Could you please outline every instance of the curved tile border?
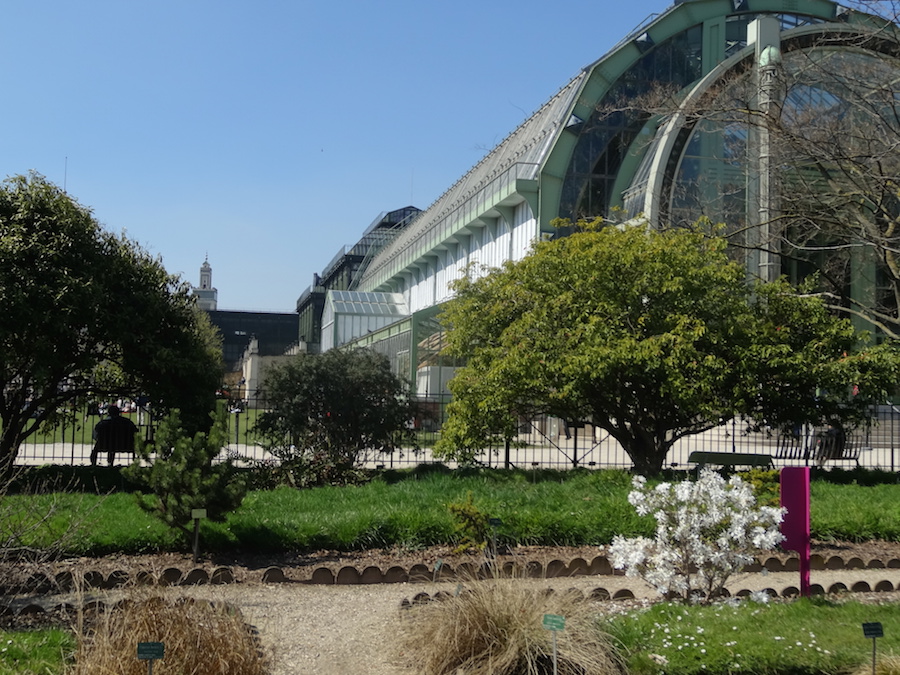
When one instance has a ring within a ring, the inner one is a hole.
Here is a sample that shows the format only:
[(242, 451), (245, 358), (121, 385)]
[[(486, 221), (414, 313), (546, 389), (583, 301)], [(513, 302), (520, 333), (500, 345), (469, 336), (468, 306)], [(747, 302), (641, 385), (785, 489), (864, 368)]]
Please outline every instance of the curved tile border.
[(360, 576), (360, 584), (379, 584), (383, 583), (384, 575), (381, 570), (381, 569), (376, 566), (367, 566), (362, 572)]
[[(404, 583), (409, 581), (409, 576), (406, 570), (399, 566), (393, 566), (383, 573), (383, 583)], [(312, 582), (315, 583), (315, 572)]]
[(318, 568), (312, 573), (311, 583), (316, 584), (330, 585), (335, 583), (335, 577), (332, 571), (327, 568)]
[(231, 569), (226, 567), (219, 567), (214, 570), (210, 578), (210, 583), (217, 585), (235, 583), (235, 578)]
[[(614, 570), (605, 555), (599, 555), (589, 562), (581, 557), (567, 561), (554, 559), (544, 563), (534, 560), (522, 562), (506, 561), (500, 564), (490, 561), (480, 563), (464, 561), (455, 566), (444, 563), (429, 568), (426, 564), (415, 564), (408, 568), (393, 566), (386, 570), (371, 565), (361, 569), (348, 564), (338, 569), (323, 566), (313, 569), (306, 579), (291, 578), (295, 568), (270, 567), (261, 572), (261, 582), (268, 583), (340, 584), (344, 585), (389, 583), (459, 581), (494, 577), (557, 578), (567, 577), (623, 575), (623, 570)], [(198, 567), (182, 570), (176, 567), (169, 567), (158, 574), (142, 571), (131, 574), (123, 570), (115, 570), (107, 577), (95, 570), (86, 571), (77, 578), (73, 572), (65, 571), (52, 575), (36, 572), (23, 584), (25, 592), (39, 594), (70, 591), (79, 586), (83, 588), (111, 589), (133, 584), (167, 586), (235, 583), (236, 577), (231, 567), (219, 567), (211, 570)], [(900, 568), (900, 559), (883, 560), (875, 558), (866, 561), (856, 556), (846, 560), (834, 554), (826, 559), (822, 554), (812, 554), (810, 561), (810, 569), (832, 571)], [(791, 557), (784, 560), (771, 556), (762, 561), (758, 560), (746, 566), (743, 572), (793, 572), (799, 569), (798, 558)], [(882, 581), (879, 586), (895, 590), (890, 582)]]
[[(610, 601), (636, 599), (633, 591), (627, 588), (618, 590), (613, 595), (606, 588), (598, 587), (586, 593), (574, 588), (557, 591), (546, 589), (546, 594), (561, 593), (572, 593), (577, 600), (589, 600)], [(839, 582), (832, 584), (827, 591), (832, 594), (852, 592), (891, 591), (895, 590), (893, 584), (886, 580), (879, 582), (872, 588), (868, 582), (860, 580), (854, 583), (848, 588), (846, 584)], [(411, 599), (403, 599), (400, 604), (401, 609), (409, 608), (415, 605), (420, 605), (435, 600), (452, 597), (447, 591), (439, 591), (432, 596), (425, 592), (418, 593)], [(796, 586), (790, 585), (783, 588), (780, 592), (773, 588), (766, 588), (761, 591), (772, 597), (795, 598), (800, 596), (800, 590)], [(824, 595), (826, 591), (820, 584), (811, 584), (810, 591), (812, 595)], [(753, 593), (748, 589), (743, 589), (733, 594), (737, 597), (744, 598), (748, 597)], [(724, 598), (732, 595), (726, 590), (723, 594)]]
[(289, 580), (282, 569), (277, 567), (269, 567), (263, 572), (262, 579), (263, 583), (281, 583), (289, 581)]
[(177, 568), (172, 567), (164, 570), (158, 580), (158, 584), (162, 586), (173, 586), (178, 585), (182, 577), (182, 572)]
[(340, 569), (336, 577), (335, 583), (339, 585), (354, 585), (360, 583), (360, 575), (358, 571), (355, 567), (345, 566)]
[[(399, 567), (390, 568), (382, 581), (373, 581), (375, 573), (382, 574), (376, 566), (366, 567), (361, 576), (355, 568), (343, 567), (337, 577), (327, 568), (317, 568), (310, 583), (328, 584), (397, 583), (388, 577), (407, 575), (406, 571)], [(900, 583), (896, 587), (891, 581), (884, 579), (872, 585), (864, 580), (855, 581), (849, 586), (843, 582), (832, 583), (826, 590), (821, 584), (812, 584), (810, 588), (811, 595), (876, 592), (888, 592), (900, 590)], [(570, 594), (578, 600), (589, 600), (612, 601), (636, 599), (632, 589), (624, 588), (612, 593), (600, 585), (586, 593), (576, 588), (570, 588), (561, 590), (545, 589), (546, 594)], [(17, 608), (0, 604), (0, 615), (14, 615), (23, 616), (44, 614), (49, 611), (61, 611), (72, 614), (78, 609), (75, 605), (65, 602), (54, 604), (29, 602)], [(400, 608), (407, 608), (436, 600), (454, 597), (452, 593), (442, 590), (431, 595), (424, 591), (401, 601)], [(761, 590), (771, 597), (793, 598), (799, 596), (799, 589), (793, 585), (789, 585), (778, 591), (771, 587)], [(290, 582), (279, 567), (266, 569), (265, 574), (270, 582)], [(102, 600), (94, 600), (82, 604), (82, 610), (88, 612), (102, 611), (107, 606)], [(741, 589), (733, 594), (737, 597), (746, 597), (752, 595), (749, 589)], [(218, 568), (210, 578), (221, 572), (228, 568)], [(161, 576), (159, 585), (170, 585)], [(190, 573), (178, 577), (187, 579), (194, 575)], [(727, 590), (723, 596), (731, 595)]]

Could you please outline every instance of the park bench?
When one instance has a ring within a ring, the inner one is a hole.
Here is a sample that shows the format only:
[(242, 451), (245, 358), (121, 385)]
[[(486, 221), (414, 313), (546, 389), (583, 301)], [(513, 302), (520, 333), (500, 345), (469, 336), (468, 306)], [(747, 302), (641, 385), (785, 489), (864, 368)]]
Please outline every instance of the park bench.
[(696, 464), (698, 469), (708, 465), (718, 466), (732, 469), (738, 466), (757, 467), (765, 469), (775, 469), (771, 455), (762, 453), (749, 453), (702, 451), (692, 451), (687, 459), (689, 463)]
[[(810, 455), (810, 446), (809, 437), (803, 435), (799, 433), (793, 433), (789, 432), (780, 435), (778, 439), (777, 448), (775, 458), (782, 459), (801, 460), (805, 461), (809, 459)], [(815, 439), (815, 434), (810, 438)]]
[(846, 442), (839, 456), (825, 458), (829, 461), (834, 460), (838, 461), (843, 460), (847, 460), (854, 461), (857, 467), (861, 466), (859, 460), (861, 451), (872, 449), (863, 443), (862, 439), (851, 436)]
[(864, 435), (854, 431), (846, 433), (841, 440), (834, 442), (822, 442), (826, 437), (824, 430), (819, 430), (812, 433), (805, 434), (799, 433), (789, 433), (783, 434), (779, 437), (775, 459), (802, 460), (807, 463), (812, 459), (817, 465), (822, 466), (829, 461), (854, 461), (858, 467), (860, 454), (863, 449), (869, 449), (866, 445)]

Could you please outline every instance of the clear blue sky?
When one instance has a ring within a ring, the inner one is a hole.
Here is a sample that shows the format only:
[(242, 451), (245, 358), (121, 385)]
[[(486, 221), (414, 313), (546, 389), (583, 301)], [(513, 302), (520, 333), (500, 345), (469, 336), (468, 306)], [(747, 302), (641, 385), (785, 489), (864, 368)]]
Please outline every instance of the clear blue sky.
[(426, 1), (153, 0), (144, 2), (51, 0), (7, 4), (0, 27), (4, 128), (0, 140), (0, 173), (3, 177), (35, 170), (66, 189), (112, 231), (122, 231), (161, 258), (167, 269), (197, 284), (200, 265), (208, 254), (221, 308), (292, 311), (298, 296), (344, 244), (352, 244), (379, 213), (412, 204), (424, 209), (579, 71), (653, 13), (665, 11), (668, 0), (555, 3), (534, 0)]

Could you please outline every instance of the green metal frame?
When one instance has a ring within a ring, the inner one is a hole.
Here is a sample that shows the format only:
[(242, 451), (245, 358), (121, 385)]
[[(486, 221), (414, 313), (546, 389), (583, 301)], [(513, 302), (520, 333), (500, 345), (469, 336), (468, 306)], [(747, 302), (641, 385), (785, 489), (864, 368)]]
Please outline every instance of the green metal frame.
[[(744, 7), (736, 12), (731, 0), (692, 0), (674, 6), (658, 18), (632, 35), (611, 52), (586, 68), (588, 74), (570, 114), (586, 121), (602, 102), (616, 81), (638, 62), (643, 55), (633, 39), (646, 32), (657, 45), (696, 25), (703, 25), (703, 76), (718, 67), (724, 58), (726, 17), (738, 14), (783, 13), (805, 15), (828, 21), (835, 19), (839, 5), (828, 0), (747, 0)], [(541, 188), (537, 211), (540, 230), (549, 229), (549, 222), (559, 214), (563, 183), (579, 137), (563, 129), (558, 133), (558, 137), (541, 169)], [(639, 164), (638, 151), (632, 146), (629, 158), (623, 163), (622, 171), (633, 176)], [(873, 21), (871, 16), (854, 13), (848, 15), (848, 23), (867, 23)], [(617, 181), (617, 185), (622, 184), (623, 174)]]

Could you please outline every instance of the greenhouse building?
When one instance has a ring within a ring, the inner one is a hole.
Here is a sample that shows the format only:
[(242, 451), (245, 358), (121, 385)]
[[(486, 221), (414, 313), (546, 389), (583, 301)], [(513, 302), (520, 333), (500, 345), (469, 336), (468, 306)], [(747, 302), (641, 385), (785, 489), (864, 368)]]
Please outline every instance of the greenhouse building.
[[(803, 255), (783, 255), (785, 213), (811, 213), (810, 196), (800, 200), (801, 186), (835, 193), (835, 172), (813, 147), (827, 135), (849, 155), (858, 150), (847, 146), (889, 136), (878, 125), (895, 123), (900, 46), (892, 23), (825, 0), (682, 0), (645, 22), (565, 85), (428, 208), (422, 211), (365, 258), (349, 290), (336, 291), (325, 302), (322, 346), (367, 345), (389, 356), (396, 370), (414, 383), (420, 396), (444, 393), (454, 365), (441, 360), (438, 315), (441, 304), (452, 296), (451, 282), (470, 268), (475, 272), (526, 256), (535, 241), (566, 235), (552, 225), (554, 219), (602, 218), (614, 223), (642, 219), (655, 228), (696, 222), (702, 218), (724, 224), (750, 275), (765, 279), (804, 273)], [(878, 262), (861, 246), (841, 257), (841, 283), (856, 296), (880, 293)], [(785, 142), (785, 129), (808, 129), (823, 122), (806, 146)], [(821, 241), (823, 234), (801, 234), (805, 223), (791, 219), (797, 237)]]

